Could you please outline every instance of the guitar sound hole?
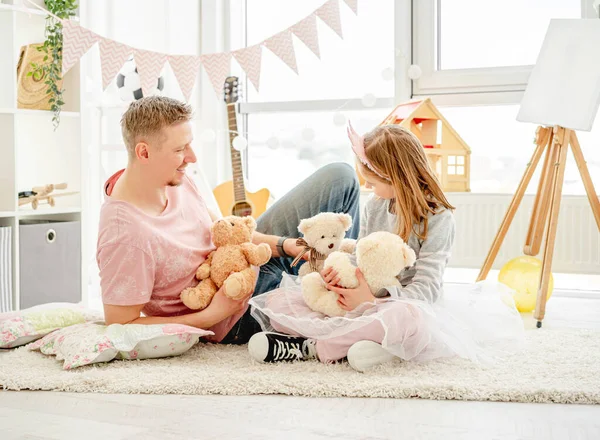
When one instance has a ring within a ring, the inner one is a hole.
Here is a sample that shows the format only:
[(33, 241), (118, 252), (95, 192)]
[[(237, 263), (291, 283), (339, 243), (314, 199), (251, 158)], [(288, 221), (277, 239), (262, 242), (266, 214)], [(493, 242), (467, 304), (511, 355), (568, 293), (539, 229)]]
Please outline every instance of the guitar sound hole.
[(245, 202), (237, 202), (233, 207), (232, 211), (232, 215), (243, 217), (246, 216), (251, 216), (252, 214), (252, 209), (251, 205), (247, 202), (243, 201)]

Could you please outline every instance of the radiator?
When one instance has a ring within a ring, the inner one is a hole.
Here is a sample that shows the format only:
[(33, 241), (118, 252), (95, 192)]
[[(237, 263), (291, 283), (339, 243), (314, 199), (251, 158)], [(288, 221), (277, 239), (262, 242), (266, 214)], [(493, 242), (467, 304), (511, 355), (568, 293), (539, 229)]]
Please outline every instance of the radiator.
[[(455, 206), (456, 236), (453, 253), (448, 266), (459, 268), (481, 268), (491, 245), (512, 199), (512, 195), (457, 193), (447, 193), (449, 200)], [(552, 271), (558, 273), (600, 274), (600, 234), (586, 196), (562, 196), (559, 219), (554, 251)], [(509, 259), (522, 255), (534, 199), (534, 195), (526, 195), (520, 205), (493, 265), (493, 269), (500, 269)], [(537, 258), (543, 259), (543, 243)]]
[[(449, 267), (475, 269), (481, 268), (513, 196), (511, 194), (447, 193), (450, 203), (455, 206), (456, 236)], [(552, 271), (556, 273), (600, 274), (600, 234), (586, 196), (563, 196), (561, 206), (554, 252)], [(522, 201), (491, 269), (499, 269), (510, 259), (522, 255), (534, 199), (534, 195), (526, 195)], [(372, 193), (364, 190), (361, 194), (361, 206)], [(543, 243), (537, 258), (543, 259)]]

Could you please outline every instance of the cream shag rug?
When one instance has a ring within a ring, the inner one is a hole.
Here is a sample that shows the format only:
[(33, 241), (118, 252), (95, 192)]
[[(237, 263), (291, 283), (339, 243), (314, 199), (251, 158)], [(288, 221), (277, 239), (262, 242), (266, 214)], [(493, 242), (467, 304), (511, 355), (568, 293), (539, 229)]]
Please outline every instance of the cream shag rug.
[(317, 397), (371, 397), (506, 401), (519, 402), (600, 403), (600, 331), (577, 329), (541, 330), (528, 330), (526, 351), (507, 359), (496, 366), (484, 368), (458, 358), (420, 364), (395, 362), (365, 374), (355, 372), (345, 363), (324, 365), (314, 361), (278, 364), (260, 364), (251, 360), (245, 346), (223, 346), (208, 344), (199, 344), (180, 357), (140, 361), (116, 361), (65, 371), (55, 358), (21, 348), (0, 355), (0, 385), (7, 390), (47, 390), (73, 392), (173, 394), (221, 394), (225, 395), (280, 394)]

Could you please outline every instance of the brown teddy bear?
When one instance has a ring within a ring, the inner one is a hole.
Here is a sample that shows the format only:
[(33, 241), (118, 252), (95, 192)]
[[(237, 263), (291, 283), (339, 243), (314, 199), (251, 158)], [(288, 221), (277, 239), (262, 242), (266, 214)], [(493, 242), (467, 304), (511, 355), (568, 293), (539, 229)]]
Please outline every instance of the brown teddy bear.
[(256, 228), (256, 221), (251, 217), (228, 216), (215, 222), (211, 227), (212, 239), (216, 249), (209, 254), (205, 262), (197, 269), (196, 278), (201, 281), (196, 287), (186, 288), (181, 294), (181, 300), (190, 309), (198, 310), (207, 308), (216, 292), (224, 285), (226, 295), (232, 299), (239, 300), (251, 294), (255, 286), (257, 275), (255, 271), (251, 266), (260, 266), (268, 262), (271, 257), (271, 250), (268, 244), (264, 243), (257, 245), (252, 243), (252, 235)]

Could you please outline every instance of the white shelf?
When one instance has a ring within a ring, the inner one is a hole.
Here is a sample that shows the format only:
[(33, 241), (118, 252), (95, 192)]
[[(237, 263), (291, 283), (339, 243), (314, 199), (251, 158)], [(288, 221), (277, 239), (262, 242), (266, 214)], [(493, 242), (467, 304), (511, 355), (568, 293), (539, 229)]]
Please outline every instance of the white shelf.
[[(12, 108), (0, 108), (0, 114), (7, 114), (28, 115), (32, 115), (36, 116), (46, 114), (51, 116), (54, 112), (47, 110), (24, 109)], [(64, 111), (60, 111), (60, 117), (79, 117), (81, 112)]]
[(20, 218), (27, 217), (33, 217), (51, 215), (60, 215), (77, 213), (81, 213), (81, 208), (70, 208), (48, 209), (44, 209), (43, 207), (39, 207), (35, 210), (31, 209), (21, 209), (15, 213), (15, 216)]
[(18, 211), (0, 211), (0, 218), (28, 218), (32, 217), (55, 216), (73, 214), (77, 214), (82, 212), (81, 208), (71, 208), (49, 209), (45, 209), (40, 206), (37, 210), (29, 209), (21, 209)]
[[(87, 239), (84, 210), (86, 205), (85, 196), (85, 184), (87, 165), (87, 158), (81, 142), (82, 127), (81, 108), (81, 74), (79, 62), (68, 72), (63, 81), (65, 105), (60, 113), (60, 124), (56, 129), (52, 122), (53, 114), (52, 110), (18, 109), (18, 92), (16, 66), (23, 46), (43, 42), (45, 38), (45, 28), (47, 12), (21, 4), (17, 5), (0, 4), (0, 83), (4, 86), (0, 91), (0, 227), (10, 227), (12, 232), (11, 253), (12, 257), (11, 286), (13, 307), (17, 309), (36, 301), (40, 303), (51, 302), (65, 294), (80, 301), (87, 299)], [(32, 231), (37, 223), (46, 221), (60, 223), (62, 228), (68, 228), (75, 244), (69, 247), (70, 263), (54, 258), (51, 254), (37, 255), (27, 230)], [(57, 277), (76, 277), (81, 280), (80, 289), (63, 290), (50, 279), (47, 291), (39, 294), (31, 286), (27, 270), (21, 263), (22, 258), (39, 259), (41, 263), (55, 264)], [(42, 202), (35, 211), (30, 204), (19, 207), (17, 192), (46, 184), (68, 182), (67, 192), (78, 192), (72, 198), (57, 198), (55, 207)], [(81, 272), (71, 265), (75, 249), (81, 251)], [(73, 223), (65, 226), (63, 222), (79, 222), (77, 228)], [(32, 228), (20, 228), (27, 223)]]

